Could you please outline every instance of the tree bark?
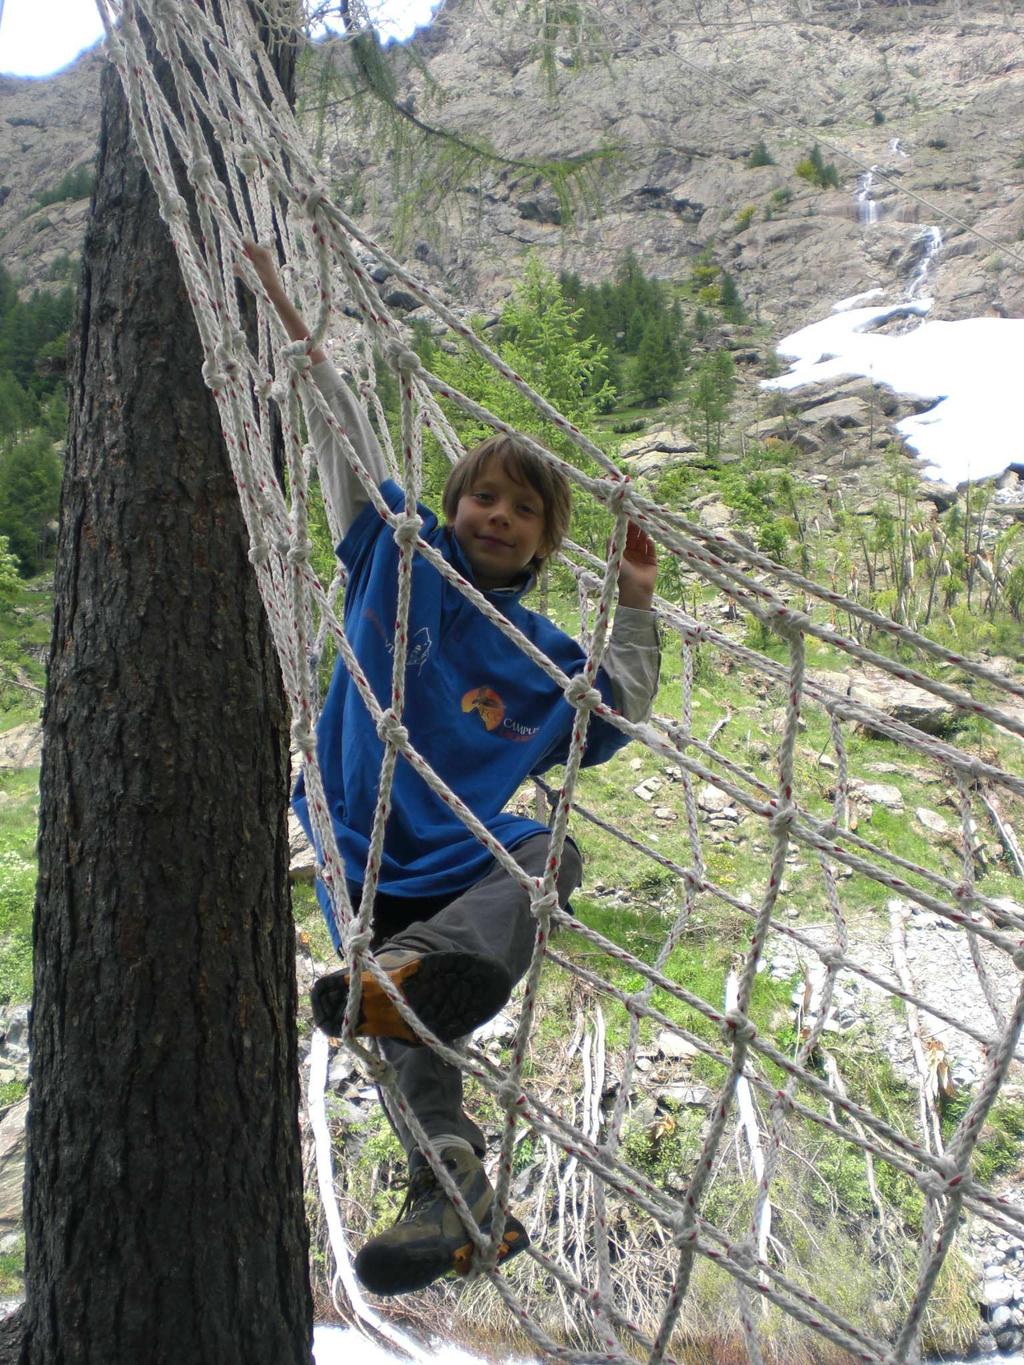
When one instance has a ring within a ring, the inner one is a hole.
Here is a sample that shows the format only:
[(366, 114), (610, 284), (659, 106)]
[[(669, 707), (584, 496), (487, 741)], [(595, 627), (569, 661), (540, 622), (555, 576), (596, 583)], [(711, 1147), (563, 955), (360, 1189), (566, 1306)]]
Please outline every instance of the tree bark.
[(285, 705), (269, 633), (247, 557), (247, 539), (212, 399), (200, 377), (200, 345), (170, 241), (128, 130), (126, 106), (113, 67), (106, 70), (96, 196), (84, 253), (79, 325), (70, 365), (70, 436), (62, 497), (52, 650), (45, 708), (26, 1204), (25, 1365), (308, 1365), (312, 1319), (299, 1140), (294, 943), (287, 888)]

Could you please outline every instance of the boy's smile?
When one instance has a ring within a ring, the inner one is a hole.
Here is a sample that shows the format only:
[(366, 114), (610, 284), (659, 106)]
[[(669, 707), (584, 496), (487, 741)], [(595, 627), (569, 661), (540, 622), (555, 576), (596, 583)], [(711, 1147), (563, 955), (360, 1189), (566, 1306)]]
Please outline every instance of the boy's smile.
[(459, 498), (452, 530), (472, 569), (477, 587), (488, 590), (510, 586), (517, 581), (542, 549), (545, 537), (545, 515), (541, 495), (532, 487), (511, 477), (500, 459), (491, 457), (481, 469), (468, 490)]

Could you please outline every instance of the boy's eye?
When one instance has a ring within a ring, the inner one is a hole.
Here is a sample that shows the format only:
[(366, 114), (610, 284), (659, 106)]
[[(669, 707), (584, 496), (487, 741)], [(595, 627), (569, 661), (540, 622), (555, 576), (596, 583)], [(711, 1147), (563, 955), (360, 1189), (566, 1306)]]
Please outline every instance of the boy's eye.
[(531, 505), (520, 505), (518, 511), (523, 515), (535, 516), (538, 515), (537, 509)]

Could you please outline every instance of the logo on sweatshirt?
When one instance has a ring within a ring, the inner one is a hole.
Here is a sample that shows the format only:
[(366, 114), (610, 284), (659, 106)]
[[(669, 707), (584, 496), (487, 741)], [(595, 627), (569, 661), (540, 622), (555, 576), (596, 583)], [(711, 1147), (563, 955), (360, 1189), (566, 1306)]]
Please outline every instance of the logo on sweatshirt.
[(539, 727), (524, 725), (507, 714), (505, 704), (499, 694), (489, 686), (479, 686), (465, 693), (461, 701), (461, 708), (464, 713), (475, 711), (487, 731), (503, 739), (515, 742), (527, 742), (538, 733)]

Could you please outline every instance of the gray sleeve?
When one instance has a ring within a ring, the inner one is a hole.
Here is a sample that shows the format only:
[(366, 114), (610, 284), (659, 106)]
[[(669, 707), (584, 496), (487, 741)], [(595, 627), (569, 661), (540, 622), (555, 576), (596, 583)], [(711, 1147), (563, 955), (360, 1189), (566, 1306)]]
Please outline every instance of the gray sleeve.
[(654, 611), (619, 606), (616, 612), (602, 664), (603, 669), (611, 682), (614, 706), (630, 722), (643, 722), (649, 720), (658, 686), (661, 658), (660, 640)]
[[(338, 521), (340, 534), (344, 535), (368, 501), (366, 490), (353, 469), (343, 445), (314, 402), (308, 401), (305, 406), (310, 438), (315, 449), (321, 484)], [(336, 421), (345, 434), (373, 482), (378, 485), (388, 477), (386, 462), (366, 413), (348, 385), (327, 359), (312, 366), (310, 373)]]

